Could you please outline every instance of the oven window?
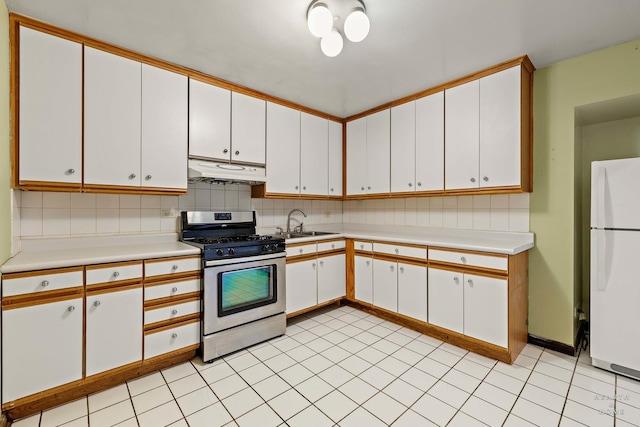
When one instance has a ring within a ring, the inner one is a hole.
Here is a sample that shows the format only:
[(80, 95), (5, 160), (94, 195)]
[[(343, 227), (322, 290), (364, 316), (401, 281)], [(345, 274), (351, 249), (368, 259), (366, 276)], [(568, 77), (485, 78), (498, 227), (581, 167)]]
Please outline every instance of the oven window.
[(220, 288), (219, 309), (219, 316), (224, 316), (247, 310), (264, 305), (269, 304), (276, 300), (275, 289), (273, 285), (275, 281), (274, 275), (276, 270), (271, 266), (262, 266), (258, 267), (220, 273), (218, 283)]

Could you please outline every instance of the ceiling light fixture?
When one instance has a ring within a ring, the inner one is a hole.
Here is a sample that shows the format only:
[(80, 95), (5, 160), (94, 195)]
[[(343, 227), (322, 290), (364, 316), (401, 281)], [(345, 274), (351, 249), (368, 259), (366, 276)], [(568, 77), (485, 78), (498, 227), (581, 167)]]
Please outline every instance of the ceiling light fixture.
[[(307, 12), (307, 22), (309, 30), (314, 36), (321, 38), (321, 49), (324, 54), (329, 57), (336, 57), (342, 50), (344, 42), (341, 32), (334, 25), (334, 21), (340, 21), (340, 16), (334, 16), (326, 3), (319, 0), (313, 0), (310, 5)], [(357, 6), (352, 8), (344, 21), (343, 31), (348, 40), (355, 42), (360, 42), (366, 38), (370, 29), (370, 23), (363, 0), (349, 0), (357, 2)], [(324, 0), (328, 2), (333, 0)]]

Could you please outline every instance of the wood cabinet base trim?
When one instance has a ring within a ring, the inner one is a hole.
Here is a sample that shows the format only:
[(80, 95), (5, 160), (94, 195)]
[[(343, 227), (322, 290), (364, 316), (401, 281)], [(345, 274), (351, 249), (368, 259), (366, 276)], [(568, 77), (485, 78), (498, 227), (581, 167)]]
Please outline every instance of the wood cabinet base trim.
[(18, 182), (18, 184), (14, 186), (14, 188), (27, 191), (46, 191), (69, 192), (82, 192), (82, 185), (79, 183), (46, 182), (44, 181), (27, 181), (23, 180)]
[(201, 298), (201, 294), (200, 290), (195, 292), (187, 293), (149, 300), (144, 301), (144, 309), (147, 310), (153, 309), (194, 300), (198, 300)]
[(172, 329), (176, 327), (183, 326), (183, 323), (187, 324), (201, 321), (200, 320), (200, 312), (190, 314), (145, 325), (144, 328), (145, 335), (153, 333), (157, 331)]
[(2, 298), (2, 310), (6, 310), (15, 309), (38, 305), (64, 301), (80, 298), (84, 296), (84, 287), (74, 287), (72, 288), (66, 288), (58, 290), (39, 292), (28, 294), (23, 294)]
[(84, 184), (81, 191), (88, 193), (124, 194), (160, 195), (182, 195), (187, 194), (188, 189), (172, 188), (124, 186), (91, 184)]
[(343, 297), (339, 297), (319, 304), (314, 306), (310, 307), (291, 313), (287, 313), (286, 317), (288, 319), (307, 313), (314, 311), (318, 309), (326, 307), (333, 304), (341, 305), (341, 302), (346, 299)]
[(161, 369), (165, 369), (174, 365), (188, 361), (194, 358), (199, 344), (191, 346), (142, 362), (138, 362), (95, 375), (84, 380), (79, 380), (4, 404), (2, 408), (9, 420), (15, 420), (61, 404), (69, 402), (86, 395), (104, 390)]
[(455, 272), (465, 273), (494, 278), (503, 279), (507, 279), (508, 275), (508, 272), (504, 270), (491, 269), (482, 267), (454, 263), (450, 263), (442, 261), (428, 261), (428, 267)]

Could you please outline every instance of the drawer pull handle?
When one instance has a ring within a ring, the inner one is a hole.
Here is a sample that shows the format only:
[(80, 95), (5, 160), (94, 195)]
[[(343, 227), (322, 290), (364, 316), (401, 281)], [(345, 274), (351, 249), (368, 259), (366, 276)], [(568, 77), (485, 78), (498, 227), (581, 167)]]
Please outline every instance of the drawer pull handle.
[(67, 310), (69, 312), (73, 312), (75, 309), (75, 307), (73, 306), (69, 306)]
[(179, 265), (175, 264), (172, 266), (172, 270), (175, 271), (177, 271), (179, 267), (177, 266)]
[(361, 250), (364, 250), (364, 244), (361, 244), (360, 247)]
[(173, 316), (177, 315), (178, 311), (175, 309), (174, 310), (173, 309), (171, 313)]
[(331, 244), (331, 248), (334, 249), (335, 248), (335, 244)]
[(94, 307), (97, 307), (101, 305), (100, 301), (95, 301), (93, 304)]
[(45, 280), (41, 282), (41, 286), (43, 287), (47, 287), (49, 285), (49, 281)]
[(176, 339), (178, 337), (177, 333), (173, 333), (171, 336), (172, 339)]
[(113, 274), (113, 277), (117, 278), (118, 276), (119, 278), (120, 273), (117, 271), (116, 270)]
[(303, 254), (301, 253), (303, 253), (303, 249), (301, 248), (299, 249), (299, 253)]
[(397, 254), (399, 254), (399, 250), (397, 247), (395, 250), (396, 255)]
[(178, 291), (178, 288), (177, 287), (173, 287), (171, 290), (172, 293), (174, 293)]
[(460, 258), (462, 263), (466, 263), (467, 261), (465, 257), (462, 257)]

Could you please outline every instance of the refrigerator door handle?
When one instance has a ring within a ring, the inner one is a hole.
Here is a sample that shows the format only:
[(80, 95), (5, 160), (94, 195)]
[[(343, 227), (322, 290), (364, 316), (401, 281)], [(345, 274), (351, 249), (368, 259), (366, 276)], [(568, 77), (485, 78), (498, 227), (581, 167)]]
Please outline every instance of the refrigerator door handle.
[(597, 182), (597, 198), (596, 227), (600, 229), (604, 229), (606, 225), (605, 216), (606, 208), (605, 210), (606, 196), (606, 167), (602, 167), (598, 169)]
[(607, 240), (607, 232), (604, 230), (597, 230), (595, 234), (597, 241), (597, 280), (597, 289), (600, 291), (605, 291), (608, 285), (607, 274), (606, 256)]

